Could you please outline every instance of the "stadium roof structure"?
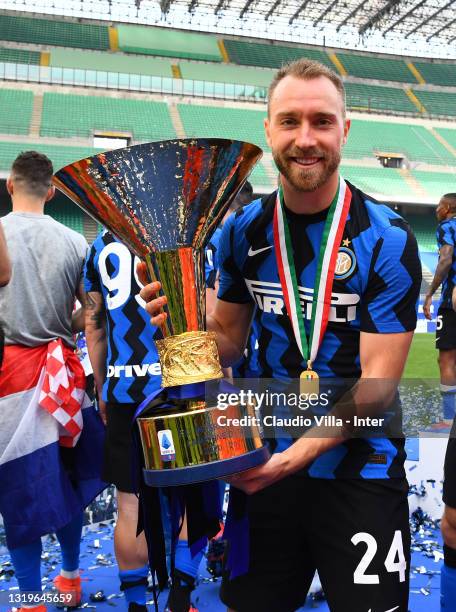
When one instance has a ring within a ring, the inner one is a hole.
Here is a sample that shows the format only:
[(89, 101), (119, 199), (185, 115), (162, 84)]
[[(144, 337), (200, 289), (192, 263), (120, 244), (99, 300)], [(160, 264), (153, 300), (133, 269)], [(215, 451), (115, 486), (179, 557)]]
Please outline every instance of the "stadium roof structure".
[(0, 8), (24, 11), (30, 11), (97, 19), (105, 19), (198, 30), (224, 34), (241, 35), (370, 51), (376, 51), (419, 56), (438, 57), (456, 59), (456, 0), (35, 0), (32, 6), (29, 0), (0, 0)]

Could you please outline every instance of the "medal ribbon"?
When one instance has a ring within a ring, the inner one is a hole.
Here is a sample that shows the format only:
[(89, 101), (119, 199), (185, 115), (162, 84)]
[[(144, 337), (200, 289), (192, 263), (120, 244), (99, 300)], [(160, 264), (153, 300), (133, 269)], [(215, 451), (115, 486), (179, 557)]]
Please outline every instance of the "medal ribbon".
[(309, 341), (306, 333), (302, 308), (305, 304), (304, 296), (300, 296), (289, 227), (284, 207), (283, 193), (280, 186), (278, 190), (273, 222), (274, 244), (281, 286), (288, 315), (291, 321), (294, 334), (299, 348), (304, 360), (314, 362), (328, 324), (332, 289), (337, 256), (350, 206), (352, 195), (344, 180), (340, 176), (338, 190), (330, 206), (324, 228), (320, 247), (311, 308)]

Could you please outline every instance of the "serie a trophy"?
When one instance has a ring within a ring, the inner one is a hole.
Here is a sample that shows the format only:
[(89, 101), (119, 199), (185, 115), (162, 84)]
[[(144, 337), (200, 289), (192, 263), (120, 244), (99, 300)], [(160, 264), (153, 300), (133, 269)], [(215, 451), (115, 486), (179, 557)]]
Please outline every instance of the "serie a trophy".
[(163, 401), (156, 401), (137, 419), (144, 458), (144, 479), (148, 486), (173, 486), (209, 480), (252, 468), (265, 462), (269, 455), (252, 405), (233, 404), (224, 410), (219, 409), (215, 400), (208, 400), (205, 388), (208, 382), (223, 378), (214, 334), (205, 330), (205, 283), (204, 266), (205, 246), (262, 153), (261, 149), (250, 143), (221, 139), (185, 139), (148, 143), (103, 153), (78, 161), (59, 170), (54, 177), (54, 184), (85, 211), (109, 230), (146, 264), (150, 279), (160, 281), (167, 303), (164, 310), (168, 315), (162, 329), (164, 339), (157, 342), (162, 371)]

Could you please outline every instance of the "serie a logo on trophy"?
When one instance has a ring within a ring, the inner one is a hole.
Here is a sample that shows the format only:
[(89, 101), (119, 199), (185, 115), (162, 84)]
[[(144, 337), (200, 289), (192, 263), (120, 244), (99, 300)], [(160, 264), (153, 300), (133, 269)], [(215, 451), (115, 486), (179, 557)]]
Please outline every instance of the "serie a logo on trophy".
[[(64, 167), (54, 177), (55, 185), (89, 214), (108, 229), (146, 263), (150, 279), (159, 281), (168, 300), (165, 310), (168, 314), (163, 330), (164, 339), (157, 342), (162, 372), (162, 387), (168, 390), (166, 401), (156, 403), (138, 420), (145, 465), (144, 476), (146, 484), (153, 486), (173, 486), (213, 479), (251, 468), (265, 462), (269, 456), (255, 418), (248, 419), (250, 426), (219, 426), (221, 410), (205, 397), (205, 383), (223, 378), (214, 334), (205, 331), (204, 248), (263, 151), (251, 143), (221, 139), (184, 139), (143, 144), (99, 154)], [(234, 404), (223, 411), (231, 422), (246, 416), (254, 417), (254, 406)]]

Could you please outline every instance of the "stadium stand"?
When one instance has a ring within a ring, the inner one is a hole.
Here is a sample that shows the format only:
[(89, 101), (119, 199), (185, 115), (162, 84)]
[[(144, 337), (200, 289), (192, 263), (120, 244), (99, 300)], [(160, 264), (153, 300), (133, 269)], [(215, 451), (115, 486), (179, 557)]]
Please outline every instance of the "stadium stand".
[(336, 51), (337, 57), (350, 76), (362, 78), (401, 82), (406, 83), (417, 83), (416, 79), (408, 68), (404, 60), (385, 58), (367, 54), (363, 55), (354, 53)]
[(382, 196), (387, 200), (393, 193), (395, 197), (404, 199), (409, 198), (411, 202), (416, 198), (416, 194), (402, 177), (398, 170), (392, 168), (376, 167), (362, 167), (343, 163), (341, 172), (343, 176), (368, 194), (375, 194), (377, 197)]
[(24, 64), (28, 64), (39, 65), (41, 56), (40, 52), (21, 49), (11, 48), (0, 48), (0, 62), (7, 62)]
[(0, 89), (0, 106), (1, 110), (0, 117), (0, 133), (24, 135), (28, 134), (32, 112), (33, 104), (33, 93), (29, 91), (10, 89)]
[(427, 83), (444, 86), (449, 86), (456, 87), (456, 65), (453, 63), (436, 63), (428, 61), (422, 61), (414, 60), (414, 64), (421, 74), (426, 82)]
[(411, 113), (415, 114), (418, 112), (417, 108), (412, 102), (403, 89), (399, 88), (347, 82), (345, 84), (347, 100), (347, 106), (353, 110), (389, 112), (390, 113)]
[(115, 72), (150, 75), (168, 77), (172, 76), (171, 64), (170, 60), (160, 58), (129, 55), (118, 53), (99, 52), (93, 51), (70, 50), (59, 48), (54, 48), (50, 54), (50, 66), (56, 67)]
[(344, 156), (353, 159), (374, 156), (376, 152), (387, 153), (396, 153), (405, 155), (409, 160), (444, 165), (454, 163), (454, 158), (451, 154), (423, 125), (410, 125), (399, 123), (391, 123), (380, 121), (367, 121), (354, 119), (351, 123), (351, 127), (347, 143), (344, 148)]
[(45, 19), (22, 17), (6, 15), (0, 15), (0, 40), (28, 43), (105, 50), (109, 49), (108, 27), (103, 26)]
[(306, 57), (317, 60), (333, 68), (335, 68), (329, 57), (324, 51), (317, 49), (310, 49), (302, 47), (296, 47), (249, 42), (245, 42), (231, 39), (224, 39), (223, 42), (229, 58), (231, 62), (238, 64), (252, 66), (261, 66), (269, 68), (278, 68), (285, 63), (302, 57)]
[(43, 101), (43, 109), (40, 135), (45, 136), (67, 137), (72, 136), (90, 136), (94, 130), (121, 131), (131, 132), (136, 140), (157, 140), (171, 138), (176, 136), (166, 103), (142, 100), (123, 99), (106, 97), (72, 95), (45, 93)]
[(25, 150), (38, 150), (48, 156), (53, 163), (55, 170), (75, 161), (95, 154), (101, 150), (89, 147), (60, 146), (44, 144), (39, 142), (0, 142), (0, 170), (8, 171), (17, 155)]
[(268, 87), (272, 79), (274, 72), (273, 70), (237, 66), (228, 64), (222, 64), (216, 65), (209, 63), (201, 63), (189, 61), (180, 61), (178, 64), (181, 72), (182, 78), (195, 80), (219, 82), (238, 84), (253, 85), (263, 87)]
[(406, 214), (406, 219), (409, 223), (414, 233), (417, 240), (419, 249), (426, 252), (434, 252), (437, 250), (435, 234), (437, 223), (435, 216), (431, 219), (429, 215)]
[(424, 106), (429, 115), (433, 115), (456, 116), (456, 93), (446, 92), (427, 91), (419, 89), (414, 89), (413, 91), (419, 100)]
[(71, 202), (65, 201), (64, 205), (58, 202), (50, 201), (45, 208), (45, 214), (48, 214), (61, 223), (82, 234), (84, 234), (83, 219), (83, 214), (84, 214), (80, 208)]
[(215, 36), (184, 32), (176, 30), (153, 28), (130, 25), (117, 25), (119, 49), (125, 52), (142, 53), (144, 54), (219, 62), (223, 60)]
[(456, 172), (452, 173), (433, 172), (418, 170), (413, 170), (412, 175), (419, 181), (426, 191), (437, 204), (441, 196), (446, 193), (456, 192)]
[(272, 191), (276, 185), (274, 185), (263, 164), (260, 161), (255, 167), (249, 179), (255, 186), (267, 191)]
[(447, 128), (434, 128), (436, 132), (440, 134), (450, 145), (456, 149), (456, 126), (455, 124), (455, 129)]
[(263, 120), (265, 115), (264, 111), (258, 111), (245, 109), (197, 105), (178, 104), (178, 110), (187, 137), (198, 136), (232, 138), (253, 142), (264, 149), (269, 149), (264, 136)]

